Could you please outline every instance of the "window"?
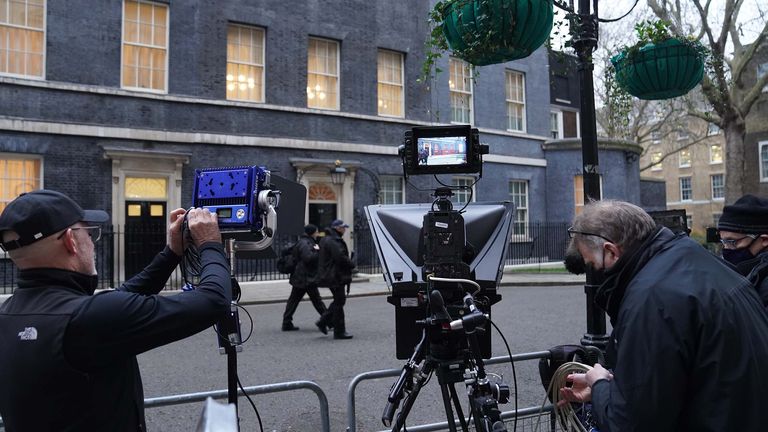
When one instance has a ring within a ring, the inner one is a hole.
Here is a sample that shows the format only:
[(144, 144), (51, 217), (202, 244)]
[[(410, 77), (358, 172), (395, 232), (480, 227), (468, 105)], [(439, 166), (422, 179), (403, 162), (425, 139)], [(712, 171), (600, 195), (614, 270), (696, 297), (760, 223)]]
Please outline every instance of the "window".
[(515, 206), (515, 215), (513, 225), (513, 230), (512, 234), (518, 236), (528, 236), (528, 181), (522, 180), (513, 180), (509, 182), (509, 194), (510, 200)]
[(474, 201), (474, 187), (475, 179), (471, 177), (454, 177), (452, 180), (452, 186), (455, 188), (460, 187), (460, 190), (454, 190), (452, 200), (454, 204), (461, 205), (468, 204), (470, 200)]
[(506, 70), (506, 98), (507, 106), (508, 130), (526, 132), (525, 121), (525, 88), (524, 75), (518, 72)]
[(712, 199), (715, 200), (720, 199), (724, 199), (725, 195), (724, 180), (724, 174), (716, 174), (711, 176), (711, 187)]
[(397, 52), (385, 50), (379, 50), (378, 55), (378, 114), (382, 116), (404, 117), (403, 54)]
[(759, 142), (760, 170), (760, 182), (768, 182), (768, 141)]
[(652, 140), (654, 144), (659, 144), (661, 141), (661, 132), (659, 131), (654, 131), (652, 132), (651, 133), (651, 140)]
[(455, 123), (472, 124), (472, 110), (473, 103), (472, 90), (472, 73), (470, 64), (464, 61), (450, 57), (449, 62), (450, 75), (449, 80), (450, 99), (451, 109), (451, 122)]
[(557, 111), (550, 112), (550, 131), (552, 139), (559, 139), (562, 135), (560, 131), (561, 129), (561, 112)]
[(684, 167), (690, 167), (691, 165), (691, 150), (689, 149), (683, 149), (685, 150), (680, 150), (679, 157), (679, 167), (683, 168)]
[(654, 171), (658, 171), (662, 170), (662, 152), (653, 152), (651, 156), (652, 163), (651, 170)]
[(226, 96), (228, 100), (241, 100), (257, 102), (264, 102), (264, 81), (265, 31), (260, 28), (237, 25), (229, 25), (227, 37), (227, 60), (226, 83)]
[(688, 201), (692, 200), (692, 181), (691, 177), (682, 177), (679, 179), (680, 183), (680, 197), (681, 201)]
[(338, 42), (322, 39), (310, 38), (308, 49), (308, 63), (307, 106), (311, 108), (338, 110), (339, 106), (339, 46)]
[(723, 154), (722, 145), (718, 144), (714, 144), (710, 146), (710, 163), (712, 164), (723, 163)]
[[(575, 215), (579, 215), (582, 211), (584, 206), (584, 186), (583, 175), (576, 175), (574, 178), (574, 195), (575, 211)], [(599, 176), (599, 182), (600, 196), (603, 197), (602, 180), (602, 176)]]
[(25, 77), (44, 78), (45, 39), (45, 0), (0, 0), (0, 74)]
[(711, 136), (719, 134), (721, 130), (719, 126), (716, 124), (712, 123), (708, 123), (707, 136)]
[(387, 176), (385, 177), (380, 177), (380, 183), (379, 198), (381, 204), (400, 204), (404, 203), (403, 194), (403, 177)]
[(122, 86), (126, 88), (148, 90), (160, 92), (167, 92), (167, 62), (168, 18), (168, 6), (140, 1), (134, 1), (126, 0), (124, 4), (123, 26), (122, 63)]
[(684, 140), (689, 138), (689, 133), (687, 129), (687, 124), (684, 124), (682, 129), (677, 130), (677, 139), (680, 140)]
[(22, 193), (42, 188), (42, 161), (40, 158), (30, 157), (23, 155), (0, 154), (0, 213), (4, 210), (8, 203), (17, 197)]
[[(768, 63), (761, 63), (763, 64), (758, 64), (757, 68), (757, 72), (756, 76), (758, 80), (768, 73)], [(767, 84), (763, 87), (762, 91), (764, 92), (768, 92), (768, 84)]]

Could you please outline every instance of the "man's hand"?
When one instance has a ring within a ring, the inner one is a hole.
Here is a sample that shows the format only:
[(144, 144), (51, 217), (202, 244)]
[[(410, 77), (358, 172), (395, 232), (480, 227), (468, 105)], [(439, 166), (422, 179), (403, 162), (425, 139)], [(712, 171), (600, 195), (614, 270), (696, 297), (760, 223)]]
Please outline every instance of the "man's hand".
[(559, 405), (563, 405), (569, 402), (587, 402), (591, 401), (591, 388), (596, 382), (603, 379), (612, 380), (613, 376), (610, 372), (597, 362), (593, 368), (584, 374), (571, 374), (566, 377), (567, 382), (572, 383), (572, 387), (564, 387), (560, 389), (560, 395), (563, 400), (559, 401)]
[(205, 243), (210, 242), (222, 243), (220, 231), (218, 225), (218, 218), (216, 214), (211, 212), (205, 208), (195, 208), (190, 210), (187, 217), (188, 225), (193, 242), (197, 248)]
[(180, 208), (174, 210), (170, 213), (169, 222), (170, 222), (168, 230), (167, 241), (169, 248), (178, 256), (182, 256), (184, 252), (183, 243), (183, 235), (182, 228), (184, 216), (187, 210)]

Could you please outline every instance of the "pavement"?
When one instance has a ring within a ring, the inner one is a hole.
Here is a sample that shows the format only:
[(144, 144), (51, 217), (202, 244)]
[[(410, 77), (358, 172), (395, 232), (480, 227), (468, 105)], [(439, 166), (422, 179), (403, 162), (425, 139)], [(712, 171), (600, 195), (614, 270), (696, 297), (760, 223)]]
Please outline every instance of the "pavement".
[[(507, 266), (503, 274), (500, 286), (552, 286), (585, 285), (585, 276), (566, 273), (542, 273), (534, 272), (528, 267), (529, 272), (516, 266)], [(239, 303), (243, 305), (250, 304), (260, 304), (281, 303), (286, 301), (291, 291), (291, 287), (287, 279), (266, 281), (246, 282), (240, 282), (242, 294)], [(382, 295), (387, 295), (391, 293), (382, 275), (358, 273), (353, 280), (348, 297), (356, 297)], [(320, 289), (320, 293), (323, 299), (332, 299), (329, 289)], [(4, 302), (11, 295), (0, 295), (0, 305)], [(179, 291), (164, 291), (160, 294), (174, 294)]]

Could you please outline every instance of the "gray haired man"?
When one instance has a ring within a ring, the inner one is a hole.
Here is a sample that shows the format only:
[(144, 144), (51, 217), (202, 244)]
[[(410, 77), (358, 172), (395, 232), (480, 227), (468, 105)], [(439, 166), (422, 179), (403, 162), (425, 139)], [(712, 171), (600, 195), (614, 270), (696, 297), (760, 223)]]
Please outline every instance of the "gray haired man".
[(755, 431), (764, 429), (761, 395), (766, 383), (765, 365), (768, 361), (768, 316), (751, 285), (720, 260), (684, 234), (676, 234), (664, 227), (656, 226), (652, 218), (639, 207), (626, 202), (606, 200), (588, 204), (568, 229), (571, 239), (568, 254), (580, 256), (585, 264), (598, 272), (604, 272), (605, 280), (597, 290), (595, 301), (610, 317), (613, 329), (606, 352), (607, 370), (599, 364), (585, 374), (573, 374), (568, 377), (573, 386), (560, 389), (563, 398), (573, 402), (591, 401), (600, 432), (636, 430), (703, 431), (747, 430)]

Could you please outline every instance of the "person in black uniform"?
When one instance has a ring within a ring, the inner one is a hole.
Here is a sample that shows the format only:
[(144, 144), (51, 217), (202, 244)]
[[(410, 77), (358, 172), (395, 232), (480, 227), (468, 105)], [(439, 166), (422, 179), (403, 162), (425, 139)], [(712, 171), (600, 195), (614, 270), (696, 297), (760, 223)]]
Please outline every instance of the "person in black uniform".
[(287, 331), (299, 330), (299, 327), (293, 325), (292, 319), (300, 301), (307, 294), (318, 313), (322, 316), (327, 309), (320, 296), (316, 281), (319, 250), (317, 239), (319, 235), (318, 229), (314, 224), (309, 224), (304, 227), (304, 234), (300, 236), (293, 251), (296, 262), (296, 266), (289, 279), (292, 289), (288, 299), (283, 317), (282, 330)]
[(756, 431), (765, 429), (762, 394), (766, 385), (766, 365), (768, 361), (768, 315), (750, 283), (684, 233), (676, 234), (664, 227), (656, 225), (651, 217), (640, 208), (626, 202), (606, 200), (587, 204), (568, 230), (571, 237), (569, 253), (576, 251), (595, 272), (605, 271), (605, 279), (595, 292), (595, 303), (609, 314), (613, 330), (606, 349), (607, 369), (598, 364), (586, 374), (571, 374), (566, 379), (573, 385), (560, 388), (561, 396), (572, 402), (591, 401), (593, 416), (601, 432), (634, 431)]
[(352, 271), (355, 266), (350, 257), (347, 245), (342, 237), (349, 226), (339, 219), (333, 221), (320, 242), (320, 248), (318, 270), (318, 286), (330, 288), (333, 299), (327, 310), (316, 323), (321, 332), (327, 335), (328, 327), (332, 326), (334, 330), (334, 339), (350, 339), (354, 336), (346, 332), (343, 307), (346, 301), (345, 286), (352, 282)]
[(723, 244), (722, 254), (724, 259), (734, 266), (737, 271), (752, 282), (765, 307), (768, 308), (768, 199), (747, 194), (738, 199), (734, 204), (725, 206), (717, 226), (721, 243)]
[(0, 410), (7, 431), (146, 431), (142, 383), (135, 355), (192, 335), (211, 326), (227, 314), (231, 300), (231, 283), (228, 263), (222, 243), (216, 215), (205, 209), (191, 209), (186, 216), (192, 242), (201, 255), (201, 278), (195, 290), (168, 296), (158, 295), (183, 255), (182, 226), (186, 211), (180, 208), (171, 212), (167, 245), (144, 270), (114, 290), (94, 294), (98, 281), (95, 264), (94, 243), (100, 239), (101, 225), (110, 218), (105, 211), (83, 209), (69, 197), (51, 190), (39, 190), (21, 195), (9, 204), (0, 216), (0, 244), (18, 268), (18, 286), (14, 293), (0, 308)]

